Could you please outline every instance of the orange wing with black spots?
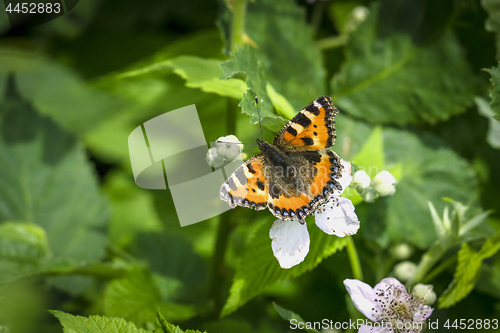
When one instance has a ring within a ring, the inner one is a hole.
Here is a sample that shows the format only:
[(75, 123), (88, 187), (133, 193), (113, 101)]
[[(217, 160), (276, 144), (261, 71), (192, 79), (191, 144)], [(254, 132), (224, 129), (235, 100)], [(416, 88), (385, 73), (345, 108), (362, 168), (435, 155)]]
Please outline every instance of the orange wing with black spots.
[(268, 190), (264, 173), (264, 160), (263, 155), (259, 154), (251, 157), (232, 174), (222, 186), (220, 192), (220, 198), (228, 203), (234, 209), (237, 205), (245, 207), (253, 208), (257, 210), (261, 210), (267, 208), (268, 200)]
[(343, 169), (340, 158), (333, 152), (327, 149), (322, 150), (296, 153), (305, 156), (312, 154), (320, 156), (312, 162), (309, 158), (305, 158), (305, 161), (301, 166), (304, 172), (301, 174), (300, 183), (294, 182), (290, 182), (285, 184), (279, 179), (273, 178), (269, 179), (268, 189), (269, 193), (268, 206), (272, 213), (277, 217), (284, 220), (290, 220), (297, 219), (303, 224), (306, 216), (310, 214), (317, 206), (325, 202), (329, 193), (331, 193), (335, 190), (341, 190), (342, 186), (338, 181), (341, 177)]
[(277, 135), (274, 141), (274, 145), (283, 148), (289, 148), (315, 150), (327, 148), (333, 146), (336, 137), (335, 132), (335, 122), (334, 118), (338, 111), (333, 105), (330, 97), (319, 97), (303, 109), (293, 118), (289, 122)]

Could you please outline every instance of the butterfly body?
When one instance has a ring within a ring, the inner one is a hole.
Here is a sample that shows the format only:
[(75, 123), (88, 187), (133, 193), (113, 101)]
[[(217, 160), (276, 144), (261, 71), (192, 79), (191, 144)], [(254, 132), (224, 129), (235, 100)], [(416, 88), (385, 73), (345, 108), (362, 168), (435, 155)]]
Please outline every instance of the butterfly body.
[(267, 208), (277, 217), (284, 220), (298, 220), (303, 224), (305, 218), (314, 210), (316, 206), (326, 201), (328, 195), (336, 190), (341, 190), (339, 180), (342, 170), (341, 160), (335, 153), (327, 148), (333, 145), (335, 138), (334, 117), (339, 111), (332, 105), (330, 97), (319, 97), (296, 115), (278, 134), (272, 144), (256, 139), (262, 154), (254, 155), (232, 174), (222, 186), (220, 193), (221, 199), (227, 201), (233, 209), (238, 205), (259, 210)]

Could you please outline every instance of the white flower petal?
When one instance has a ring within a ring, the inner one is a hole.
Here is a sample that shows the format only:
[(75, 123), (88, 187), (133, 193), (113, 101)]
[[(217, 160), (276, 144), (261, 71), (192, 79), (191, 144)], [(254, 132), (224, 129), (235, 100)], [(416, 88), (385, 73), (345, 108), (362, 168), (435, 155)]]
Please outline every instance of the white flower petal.
[(343, 167), (343, 172), (342, 170), (341, 178), (338, 180), (341, 186), (342, 186), (342, 190), (338, 191), (337, 189), (334, 193), (336, 196), (340, 196), (340, 194), (348, 187), (351, 182), (353, 178), (351, 174), (351, 163), (342, 159), (341, 158), (341, 163)]
[(374, 302), (376, 295), (373, 289), (367, 284), (358, 280), (352, 279), (345, 279), (343, 282), (356, 308), (368, 318), (373, 321), (378, 321), (374, 314), (374, 309), (381, 313), (382, 311), (378, 303)]
[(433, 285), (425, 284), (416, 284), (413, 288), (413, 289), (412, 293), (422, 299), (424, 303), (428, 305), (432, 305), (436, 300), (436, 294), (433, 290)]
[(354, 210), (354, 206), (350, 200), (342, 197), (336, 198), (331, 196), (326, 204), (323, 205), (315, 214), (315, 223), (321, 230), (330, 235), (335, 235), (339, 237), (342, 237), (355, 234), (359, 229), (360, 223)]
[(272, 240), (272, 250), (281, 267), (287, 269), (296, 265), (303, 261), (309, 250), (310, 241), (306, 223), (300, 224), (298, 220), (286, 221), (279, 219), (277, 219), (271, 227), (269, 235)]
[(389, 325), (374, 325), (373, 327), (371, 326), (365, 325), (361, 325), (359, 328), (358, 333), (393, 333), (393, 330), (388, 328)]
[(406, 289), (402, 283), (395, 278), (391, 277), (387, 278), (385, 278), (382, 280), (373, 288), (375, 291), (380, 290), (384, 291), (388, 289), (391, 285), (392, 286), (395, 288), (402, 288), (406, 293)]

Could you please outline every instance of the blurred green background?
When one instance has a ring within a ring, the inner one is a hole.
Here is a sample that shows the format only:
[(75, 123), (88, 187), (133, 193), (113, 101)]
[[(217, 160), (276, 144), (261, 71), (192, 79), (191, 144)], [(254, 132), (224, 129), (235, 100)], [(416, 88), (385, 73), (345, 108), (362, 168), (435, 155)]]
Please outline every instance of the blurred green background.
[[(500, 106), (497, 86), (500, 81), (500, 1), (432, 0), (327, 1), (259, 0), (118, 1), (82, 0), (72, 11), (50, 22), (25, 30), (11, 30), (4, 5), (0, 2), (0, 332), (62, 332), (62, 325), (47, 309), (83, 316), (119, 317), (141, 329), (154, 330), (157, 309), (169, 322), (186, 329), (214, 332), (290, 332), (290, 326), (273, 307), (273, 302), (300, 315), (305, 321), (331, 320), (341, 322), (362, 317), (353, 306), (341, 281), (353, 277), (352, 263), (345, 248), (348, 240), (324, 234), (308, 219), (311, 247), (305, 262), (289, 270), (282, 270), (273, 256), (268, 233), (275, 218), (268, 212), (238, 208), (204, 222), (180, 228), (169, 191), (145, 190), (135, 186), (129, 161), (127, 137), (134, 128), (157, 115), (196, 103), (207, 143), (232, 133), (247, 143), (260, 136), (254, 97), (259, 96), (265, 138), (268, 142), (295, 113), (319, 96), (331, 96), (340, 113), (336, 118), (337, 141), (333, 149), (357, 168), (392, 171), (398, 182), (396, 194), (368, 203), (352, 193), (362, 228), (353, 238), (366, 282), (372, 286), (383, 278), (395, 275), (395, 265), (407, 260), (420, 265), (424, 273), (416, 282), (432, 283), (439, 299), (431, 320), (500, 319), (500, 211)], [(439, 235), (436, 225), (446, 206), (461, 233)], [(422, 258), (429, 255), (436, 260), (425, 271)], [(256, 146), (245, 146), (247, 156), (257, 152)], [(469, 230), (462, 229), (468, 220), (478, 224)]]

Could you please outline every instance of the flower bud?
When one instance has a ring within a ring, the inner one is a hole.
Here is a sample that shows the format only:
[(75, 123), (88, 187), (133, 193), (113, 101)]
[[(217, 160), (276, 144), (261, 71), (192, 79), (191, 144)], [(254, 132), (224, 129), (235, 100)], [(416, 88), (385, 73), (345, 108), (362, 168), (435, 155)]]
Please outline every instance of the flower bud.
[(396, 189), (395, 185), (397, 184), (397, 180), (387, 171), (384, 170), (377, 174), (374, 178), (372, 182), (372, 186), (375, 191), (381, 196), (387, 196), (395, 194)]
[(405, 260), (409, 258), (413, 253), (413, 248), (407, 244), (406, 243), (402, 243), (391, 247), (390, 251), (393, 257), (398, 260)]
[(363, 170), (360, 170), (356, 171), (353, 177), (353, 179), (351, 183), (351, 186), (355, 187), (358, 191), (358, 193), (362, 193), (362, 191), (366, 189), (370, 186), (371, 180), (368, 174)]
[(425, 304), (430, 305), (432, 305), (436, 300), (436, 295), (434, 291), (433, 290), (433, 285), (416, 284), (413, 289), (413, 294), (423, 300)]
[(217, 154), (225, 159), (225, 160), (230, 161), (234, 160), (241, 152), (243, 149), (243, 144), (241, 144), (237, 137), (233, 135), (229, 135), (227, 136), (221, 137), (216, 141), (221, 141), (216, 143), (217, 150)]
[(205, 159), (206, 159), (207, 164), (215, 168), (218, 168), (224, 164), (224, 158), (218, 155), (217, 154), (217, 148), (210, 148), (207, 152)]
[(415, 275), (417, 267), (416, 264), (410, 261), (404, 261), (402, 262), (397, 264), (394, 268), (394, 273), (397, 279), (402, 281), (406, 281), (410, 279)]

